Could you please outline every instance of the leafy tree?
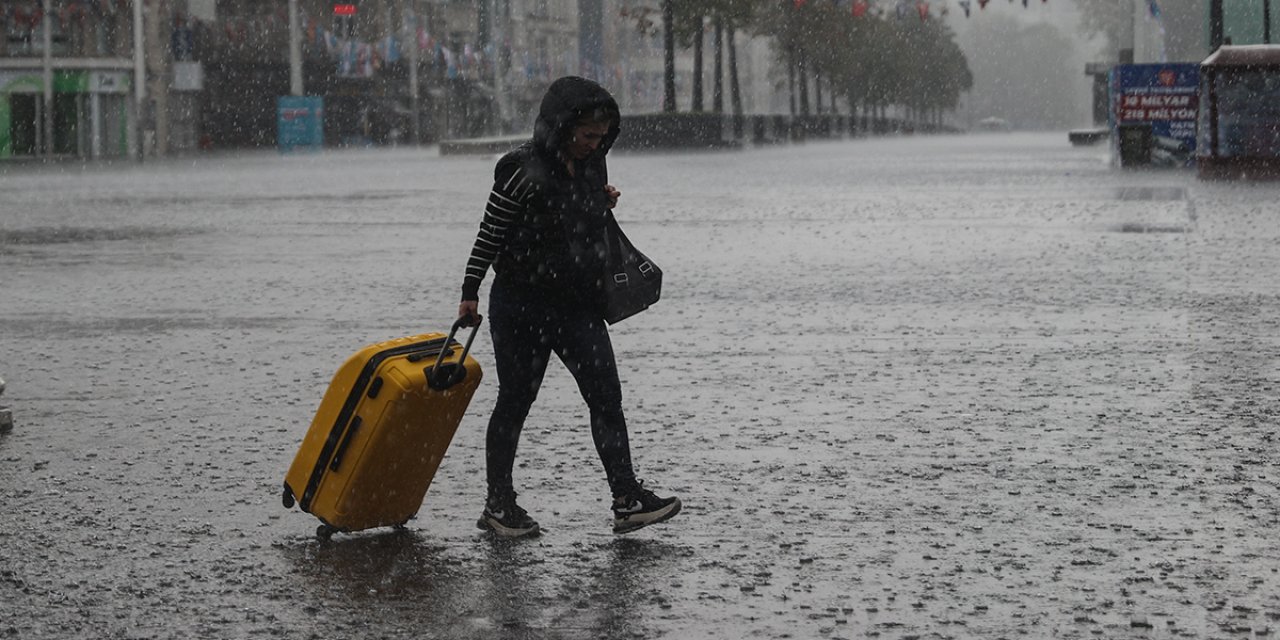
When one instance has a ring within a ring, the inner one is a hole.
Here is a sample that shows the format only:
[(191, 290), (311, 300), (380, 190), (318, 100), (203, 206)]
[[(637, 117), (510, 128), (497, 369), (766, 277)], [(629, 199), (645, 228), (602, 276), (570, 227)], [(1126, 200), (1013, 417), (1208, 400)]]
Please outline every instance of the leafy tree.
[[(642, 31), (657, 32), (659, 23), (671, 34), (664, 54), (669, 62), (674, 57), (674, 46), (695, 47), (695, 59), (708, 21), (725, 36), (716, 40), (728, 46), (730, 98), (734, 115), (741, 115), (741, 92), (736, 67), (735, 33), (741, 32), (772, 39), (778, 56), (791, 79), (793, 104), (802, 115), (810, 113), (809, 89), (811, 76), (816, 92), (825, 86), (834, 104), (837, 97), (845, 99), (851, 107), (881, 108), (895, 104), (905, 106), (920, 118), (938, 118), (942, 110), (955, 109), (961, 94), (973, 86), (973, 76), (951, 30), (937, 20), (898, 19), (890, 13), (853, 18), (848, 5), (812, 0), (797, 6), (794, 0), (659, 0), (659, 7), (632, 12)], [(674, 69), (669, 63), (666, 69), (666, 110), (674, 110)], [(700, 104), (700, 82), (693, 100), (695, 110)], [(714, 71), (717, 82), (724, 74), (718, 63)], [(718, 47), (714, 58), (721, 60)], [(701, 75), (700, 64), (694, 73)]]

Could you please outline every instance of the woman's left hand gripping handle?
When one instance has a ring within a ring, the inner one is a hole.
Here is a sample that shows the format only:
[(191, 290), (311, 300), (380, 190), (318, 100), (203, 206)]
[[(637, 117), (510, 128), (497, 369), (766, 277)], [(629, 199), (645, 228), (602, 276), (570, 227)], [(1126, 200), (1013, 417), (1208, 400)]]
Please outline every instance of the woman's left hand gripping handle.
[(458, 315), (458, 322), (463, 327), (470, 327), (477, 326), (481, 320), (478, 310), (478, 301), (472, 300), (467, 300), (460, 303)]

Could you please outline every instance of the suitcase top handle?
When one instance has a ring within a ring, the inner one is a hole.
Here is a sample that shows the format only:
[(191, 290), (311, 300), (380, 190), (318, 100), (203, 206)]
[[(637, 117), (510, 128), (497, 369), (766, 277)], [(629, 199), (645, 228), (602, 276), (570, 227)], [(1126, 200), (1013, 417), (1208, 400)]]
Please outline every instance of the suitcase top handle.
[[(482, 316), (477, 315), (473, 326), (456, 365), (450, 366), (443, 366), (443, 361), (449, 350), (444, 347), (440, 352), (433, 367), (428, 375), (428, 386), (435, 390), (445, 390), (461, 381), (465, 375), (465, 362), (482, 321)], [(445, 341), (445, 346), (450, 343), (459, 329), (463, 327), (470, 318), (464, 315), (454, 322)]]

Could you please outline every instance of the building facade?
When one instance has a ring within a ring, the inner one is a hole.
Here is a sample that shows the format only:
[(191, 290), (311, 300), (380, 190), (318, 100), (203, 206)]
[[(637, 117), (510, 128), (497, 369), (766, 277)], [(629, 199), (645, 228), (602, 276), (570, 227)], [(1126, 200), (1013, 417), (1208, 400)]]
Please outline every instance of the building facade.
[[(294, 68), (300, 69), (301, 94), (323, 98), (324, 141), (327, 146), (426, 143), (448, 138), (473, 137), (529, 131), (545, 87), (556, 77), (571, 74), (588, 76), (610, 87), (627, 113), (658, 112), (662, 103), (662, 40), (656, 29), (639, 30), (635, 16), (657, 8), (658, 0), (296, 0), (298, 43), (291, 41), (289, 0), (0, 0), (0, 158), (78, 157), (97, 158), (178, 154), (209, 150), (275, 146), (277, 138), (277, 100), (295, 91)], [(775, 107), (777, 93), (770, 83), (768, 43), (738, 35), (739, 66), (747, 112)], [(676, 60), (678, 105), (687, 110), (693, 70), (692, 53), (679, 49)], [(710, 106), (710, 36), (704, 82)]]
[(122, 1), (22, 1), (0, 0), (0, 105), (0, 158), (73, 156), (97, 158), (128, 155), (137, 121), (132, 95), (135, 60), (133, 53), (133, 23), (130, 5)]

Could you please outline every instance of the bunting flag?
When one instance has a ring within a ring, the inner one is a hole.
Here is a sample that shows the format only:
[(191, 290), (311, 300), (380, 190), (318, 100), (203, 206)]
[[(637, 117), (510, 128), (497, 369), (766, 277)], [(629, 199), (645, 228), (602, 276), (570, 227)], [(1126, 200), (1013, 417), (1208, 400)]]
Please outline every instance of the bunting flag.
[(794, 7), (798, 9), (804, 6), (805, 5), (807, 0), (794, 0)]
[(920, 1), (922, 2), (918, 2), (916, 7), (921, 21), (926, 21), (929, 15), (929, 10), (930, 8), (927, 2)]
[(910, 10), (909, 6), (906, 0), (902, 0), (896, 7), (896, 15), (899, 20), (905, 19)]
[(1148, 8), (1150, 17), (1156, 19), (1161, 19), (1161, 11), (1158, 5), (1157, 0), (1148, 0)]
[(1025, 9), (1026, 8), (1028, 7), (1028, 0), (1022, 0), (1022, 3)]
[(959, 4), (963, 10), (966, 18), (969, 18), (971, 13), (971, 0), (959, 0)]
[(442, 53), (446, 67), (446, 76), (450, 79), (455, 79), (459, 77), (459, 69), (455, 62), (455, 59), (453, 53), (450, 49), (441, 47)]
[(388, 63), (396, 63), (400, 58), (400, 48), (398, 40), (393, 35), (388, 35), (379, 42), (379, 53), (384, 61)]
[(979, 4), (980, 10), (984, 10), (986, 6), (989, 2), (991, 0), (978, 0)]
[(854, 18), (863, 18), (867, 13), (869, 6), (867, 0), (854, 0), (852, 7), (852, 14)]

